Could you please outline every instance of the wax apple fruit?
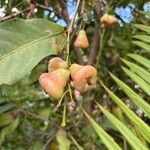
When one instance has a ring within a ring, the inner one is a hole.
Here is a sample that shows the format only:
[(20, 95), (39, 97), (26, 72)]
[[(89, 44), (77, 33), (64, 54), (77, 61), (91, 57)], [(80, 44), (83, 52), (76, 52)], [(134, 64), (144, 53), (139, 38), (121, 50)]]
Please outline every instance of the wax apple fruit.
[(65, 61), (58, 57), (54, 57), (56, 58), (52, 58), (49, 62), (48, 69), (48, 73), (43, 73), (39, 78), (39, 82), (41, 86), (45, 91), (48, 95), (54, 99), (59, 99), (63, 96), (64, 90), (65, 87), (68, 82), (70, 74), (70, 72), (67, 68), (67, 64), (66, 61)]
[(64, 91), (64, 87), (61, 86), (54, 76), (50, 75), (52, 74), (47, 73), (43, 73), (39, 78), (39, 82), (41, 86), (47, 94), (51, 97), (55, 99), (60, 99), (63, 95)]
[(54, 71), (49, 75), (52, 75), (55, 80), (63, 87), (65, 87), (68, 81), (70, 75), (70, 71), (66, 69), (58, 69)]
[(96, 69), (92, 66), (88, 65), (84, 66), (80, 66), (79, 64), (79, 66), (75, 64), (72, 64), (74, 65), (70, 67), (71, 75), (71, 76), (73, 80), (73, 87), (77, 90), (82, 93), (86, 92), (90, 90), (96, 85), (97, 79), (97, 73)]
[(74, 45), (76, 48), (88, 48), (89, 44), (87, 36), (85, 31), (84, 30), (80, 30), (78, 35), (75, 40)]
[(60, 68), (67, 68), (67, 62), (62, 59), (59, 57), (55, 57), (53, 58), (49, 61), (48, 68), (48, 72), (51, 72)]
[(83, 66), (75, 63), (71, 65), (69, 69), (71, 74), (72, 79), (74, 79), (74, 77), (78, 70), (82, 68)]
[(115, 22), (116, 24), (117, 20), (115, 16), (110, 15), (106, 13), (100, 18), (101, 27), (111, 27)]

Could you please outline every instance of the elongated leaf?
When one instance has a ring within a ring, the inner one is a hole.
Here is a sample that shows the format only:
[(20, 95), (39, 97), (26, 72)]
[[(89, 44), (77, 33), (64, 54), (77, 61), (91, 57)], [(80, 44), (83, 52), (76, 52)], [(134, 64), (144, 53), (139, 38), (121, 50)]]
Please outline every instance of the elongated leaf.
[(137, 150), (142, 150), (140, 149), (144, 150), (148, 150), (148, 148), (146, 148), (136, 136), (125, 126), (127, 125), (125, 125), (110, 113), (103, 107), (99, 104), (97, 102), (97, 104), (100, 109), (108, 119), (113, 125), (115, 127), (119, 130), (119, 132), (123, 135), (133, 148)]
[(14, 121), (12, 114), (8, 113), (2, 113), (0, 116), (0, 127), (6, 126), (7, 125)]
[(133, 72), (137, 74), (147, 82), (150, 84), (150, 73), (141, 67), (131, 62), (124, 59), (121, 59)]
[(148, 26), (137, 24), (133, 24), (133, 26), (143, 31), (150, 33), (150, 26)]
[(7, 126), (3, 129), (5, 133), (5, 136), (10, 135), (17, 127), (19, 123), (19, 118), (16, 118), (11, 124)]
[(150, 43), (150, 37), (146, 35), (136, 35), (132, 37), (140, 40), (144, 42)]
[(57, 133), (56, 137), (58, 144), (59, 150), (70, 150), (70, 141), (67, 137), (67, 135), (65, 131), (66, 130), (60, 129)]
[(149, 96), (150, 94), (150, 84), (146, 83), (144, 80), (134, 73), (124, 67), (122, 67), (123, 69), (129, 77), (141, 87)]
[(0, 107), (0, 114), (13, 108), (17, 105), (9, 103), (1, 106)]
[(145, 113), (149, 118), (150, 116), (150, 105), (145, 101), (137, 94), (127, 85), (120, 80), (112, 74), (111, 75), (111, 76), (115, 81), (122, 89), (128, 96), (132, 101), (134, 103), (140, 108), (144, 111), (142, 112), (146, 112)]
[(150, 52), (150, 45), (140, 41), (131, 41), (136, 45), (149, 52)]
[(120, 98), (119, 98), (112, 92), (101, 82), (101, 84), (105, 89), (108, 93), (109, 95), (112, 99), (122, 110), (129, 119), (131, 122), (138, 130), (147, 140), (148, 141), (150, 142), (150, 129), (148, 125), (140, 118), (130, 109), (124, 104)]
[(42, 150), (43, 146), (41, 142), (37, 141), (35, 142), (30, 146), (29, 150)]
[(147, 59), (139, 55), (135, 54), (129, 54), (127, 55), (141, 64), (149, 69), (150, 69), (150, 60)]
[(82, 109), (83, 112), (88, 120), (92, 126), (93, 128), (104, 143), (106, 147), (110, 150), (121, 150), (121, 149), (118, 144), (114, 141), (112, 137), (107, 134), (108, 133), (104, 131), (91, 117)]
[(5, 133), (3, 129), (1, 132), (0, 130), (0, 147), (5, 139)]
[(26, 20), (22, 20), (18, 19), (19, 20), (13, 20), (5, 22), (0, 24), (0, 84), (1, 84), (5, 83), (10, 84), (18, 80), (24, 76), (30, 74), (31, 70), (44, 58), (49, 55), (54, 54), (56, 54), (58, 49), (62, 46), (62, 43), (65, 38), (65, 37), (62, 38), (61, 32), (63, 32), (63, 28), (54, 23), (51, 22), (47, 20), (41, 19)]

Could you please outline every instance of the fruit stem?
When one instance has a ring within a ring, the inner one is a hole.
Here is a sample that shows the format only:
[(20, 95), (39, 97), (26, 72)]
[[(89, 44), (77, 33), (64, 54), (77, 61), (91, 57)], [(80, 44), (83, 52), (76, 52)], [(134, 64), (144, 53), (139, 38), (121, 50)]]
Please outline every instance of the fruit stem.
[(65, 91), (65, 92), (59, 101), (59, 102), (56, 107), (58, 107), (56, 108), (60, 107), (63, 99), (67, 92), (68, 94), (69, 90)]
[(66, 102), (66, 100), (64, 104), (63, 116), (62, 120), (61, 127), (65, 127), (66, 125), (66, 104), (67, 106)]
[(68, 90), (70, 95), (71, 101), (73, 101), (72, 92), (70, 85), (69, 83), (68, 85)]
[(70, 33), (68, 31), (67, 40), (67, 52), (66, 56), (67, 54), (66, 59), (68, 65), (69, 67), (69, 60), (70, 50), (69, 52), (70, 46)]

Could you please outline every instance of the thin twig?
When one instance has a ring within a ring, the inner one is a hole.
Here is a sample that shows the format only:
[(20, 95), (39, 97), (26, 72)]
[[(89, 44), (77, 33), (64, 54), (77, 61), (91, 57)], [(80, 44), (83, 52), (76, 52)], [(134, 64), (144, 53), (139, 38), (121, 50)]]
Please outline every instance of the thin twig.
[(82, 56), (81, 49), (80, 48), (76, 48), (74, 47), (77, 57), (77, 60), (80, 65), (84, 65), (85, 63)]
[(61, 0), (62, 10), (62, 15), (66, 23), (69, 24), (70, 22), (69, 16), (67, 8), (67, 0)]
[(82, 0), (82, 5), (81, 14), (83, 14), (85, 10), (85, 0)]
[(77, 3), (74, 16), (73, 15), (73, 19), (72, 19), (68, 29), (68, 32), (72, 33), (70, 32), (72, 32), (72, 28), (76, 17), (79, 6), (80, 2), (80, 0), (78, 0)]
[(47, 8), (48, 6), (48, 0), (44, 0), (44, 4)]
[(74, 16), (73, 17), (69, 26), (67, 30), (68, 31), (67, 42), (67, 53), (66, 60), (69, 65), (69, 58), (70, 50), (69, 52), (70, 48), (70, 35), (73, 29), (72, 30), (74, 22), (76, 17), (79, 6), (80, 2), (80, 0), (78, 0), (77, 3)]
[(26, 18), (28, 19), (32, 19), (33, 18), (35, 14), (34, 10), (36, 6), (35, 5), (35, 1), (33, 0), (29, 0), (27, 1), (29, 6), (30, 10), (27, 15)]
[[(32, 9), (29, 7), (25, 9), (15, 13), (13, 13), (5, 17), (1, 18), (0, 17), (0, 22), (2, 22), (13, 18), (23, 13), (30, 11)], [(46, 5), (38, 4), (40, 3), (35, 3), (35, 7), (41, 8), (45, 10), (49, 10), (47, 11), (53, 12), (51, 11), (50, 10)], [(64, 17), (61, 13), (60, 15), (56, 10), (53, 10), (55, 14), (56, 14), (58, 18), (63, 18), (67, 23), (68, 21), (68, 16), (66, 20), (65, 16), (66, 18), (66, 14)]]
[(77, 142), (73, 136), (69, 133), (68, 134), (69, 136), (75, 145), (77, 146), (78, 150), (83, 150), (83, 149)]
[(89, 49), (88, 63), (86, 64), (91, 65), (94, 63), (94, 62), (96, 58), (97, 52), (99, 48), (99, 43), (100, 39), (99, 32), (99, 27), (97, 26), (94, 28), (93, 35)]
[(51, 136), (43, 146), (41, 150), (45, 150), (48, 144), (54, 139), (55, 135)]
[(21, 11), (14, 13), (11, 14), (5, 17), (1, 18), (0, 17), (0, 22), (2, 22), (13, 18), (17, 16), (30, 10), (29, 6), (28, 8), (25, 9)]

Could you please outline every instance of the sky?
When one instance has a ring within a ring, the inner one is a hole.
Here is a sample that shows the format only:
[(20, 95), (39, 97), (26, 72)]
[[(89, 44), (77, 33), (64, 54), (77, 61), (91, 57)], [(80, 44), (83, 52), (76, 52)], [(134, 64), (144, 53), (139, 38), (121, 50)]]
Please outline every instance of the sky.
[[(132, 14), (134, 9), (135, 9), (135, 5), (132, 3), (130, 3), (124, 7), (116, 7), (114, 12), (115, 12), (114, 16), (115, 15), (119, 16), (118, 21), (119, 24), (122, 28), (125, 23), (130, 23), (132, 22), (134, 18)], [(68, 9), (68, 14), (71, 14), (69, 15), (71, 19), (73, 15), (74, 15), (75, 9), (75, 3), (73, 3), (73, 0), (69, 0), (67, 3)], [(143, 6), (143, 11), (148, 12), (150, 12), (150, 2), (146, 3)], [(63, 19), (62, 19), (57, 22), (57, 23), (65, 27), (66, 25), (66, 24)], [(145, 16), (148, 18), (150, 18), (149, 16)]]

